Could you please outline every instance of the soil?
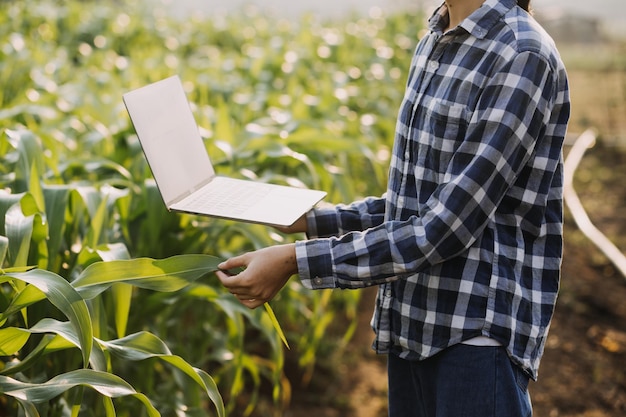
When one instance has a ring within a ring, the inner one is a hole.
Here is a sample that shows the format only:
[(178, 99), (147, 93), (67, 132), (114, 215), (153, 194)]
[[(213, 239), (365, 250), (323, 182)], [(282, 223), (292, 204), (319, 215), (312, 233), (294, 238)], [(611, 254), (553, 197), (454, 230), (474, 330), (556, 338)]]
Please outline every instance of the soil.
[[(566, 209), (564, 257), (560, 295), (541, 364), (538, 381), (531, 383), (530, 389), (535, 417), (611, 417), (626, 416), (626, 280), (603, 254), (578, 229), (570, 214)], [(580, 132), (588, 126), (596, 126), (599, 136), (596, 146), (587, 151), (576, 173), (574, 186), (593, 224), (609, 238), (622, 252), (626, 252), (626, 149), (626, 76), (624, 71), (606, 71), (601, 74), (582, 71), (571, 71), (573, 113), (569, 132)], [(348, 347), (339, 353), (335, 371), (317, 370), (308, 386), (293, 386), (291, 407), (284, 413), (285, 417), (386, 417), (386, 379), (385, 358), (377, 356), (369, 350), (373, 335), (369, 326), (375, 289), (363, 291), (359, 326)]]

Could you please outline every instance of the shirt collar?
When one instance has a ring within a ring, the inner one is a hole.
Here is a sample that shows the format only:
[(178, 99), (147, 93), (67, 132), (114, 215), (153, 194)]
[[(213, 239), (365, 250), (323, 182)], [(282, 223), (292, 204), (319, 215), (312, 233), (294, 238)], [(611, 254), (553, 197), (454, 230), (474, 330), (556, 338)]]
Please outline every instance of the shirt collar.
[[(484, 38), (492, 27), (500, 20), (503, 15), (517, 5), (516, 0), (486, 0), (482, 6), (461, 22), (457, 29), (457, 31), (459, 27), (479, 39)], [(428, 22), (428, 26), (431, 31), (442, 33), (449, 21), (447, 6), (443, 2), (434, 12)]]

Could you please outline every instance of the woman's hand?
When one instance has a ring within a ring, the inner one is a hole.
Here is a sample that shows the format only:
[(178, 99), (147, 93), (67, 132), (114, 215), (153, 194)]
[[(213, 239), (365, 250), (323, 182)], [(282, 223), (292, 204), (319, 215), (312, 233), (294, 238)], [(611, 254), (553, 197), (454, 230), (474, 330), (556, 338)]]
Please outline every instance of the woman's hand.
[[(295, 248), (295, 243), (286, 245), (272, 246), (228, 259), (219, 265), (220, 270), (215, 273), (222, 283), (231, 293), (237, 297), (242, 304), (250, 308), (256, 308), (271, 300), (287, 282), (291, 276), (298, 272)], [(227, 271), (240, 268), (245, 269), (237, 274), (232, 274)]]
[(285, 234), (300, 233), (306, 233), (308, 228), (307, 227), (306, 215), (303, 215), (290, 226), (282, 227), (284, 226), (274, 226), (274, 228)]

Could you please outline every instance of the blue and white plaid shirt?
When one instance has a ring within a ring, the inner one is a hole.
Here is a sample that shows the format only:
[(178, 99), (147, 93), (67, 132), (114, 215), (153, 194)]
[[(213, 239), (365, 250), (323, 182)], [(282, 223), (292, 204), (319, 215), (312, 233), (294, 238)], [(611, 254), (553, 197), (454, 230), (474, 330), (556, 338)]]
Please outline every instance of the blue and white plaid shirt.
[(415, 53), (397, 123), (387, 191), (383, 197), (311, 211), (308, 216), (309, 236), (317, 239), (296, 242), (299, 276), (306, 288), (358, 288), (380, 284), (372, 325), (377, 335), (373, 346), (378, 353), (394, 353), (410, 361), (427, 358), (446, 348), (478, 336), (488, 336), (506, 347), (512, 360), (535, 379), (558, 292), (562, 254), (562, 145), (569, 116), (569, 96), (566, 72), (552, 40), (514, 0), (488, 0), (456, 28), (444, 34), (448, 19), (446, 6), (441, 6), (429, 20), (429, 32), (420, 42)]

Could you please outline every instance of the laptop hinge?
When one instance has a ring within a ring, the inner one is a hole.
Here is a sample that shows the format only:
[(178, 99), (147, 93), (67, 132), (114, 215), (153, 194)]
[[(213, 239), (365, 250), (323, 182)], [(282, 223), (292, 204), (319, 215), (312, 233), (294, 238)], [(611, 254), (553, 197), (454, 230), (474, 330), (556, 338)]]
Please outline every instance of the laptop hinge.
[(187, 190), (183, 193), (170, 201), (166, 204), (170, 207), (178, 203), (186, 198), (212, 181), (216, 176), (214, 173), (212, 176), (204, 180), (191, 189)]

